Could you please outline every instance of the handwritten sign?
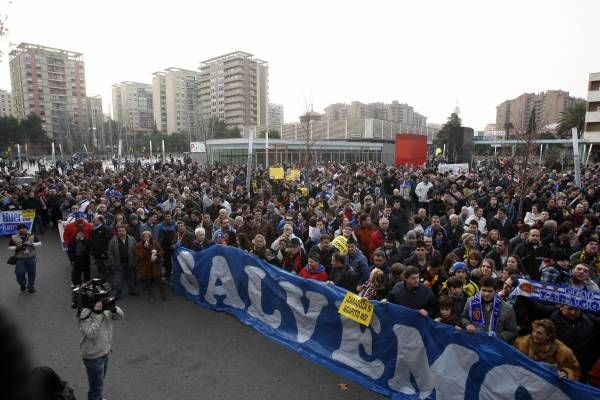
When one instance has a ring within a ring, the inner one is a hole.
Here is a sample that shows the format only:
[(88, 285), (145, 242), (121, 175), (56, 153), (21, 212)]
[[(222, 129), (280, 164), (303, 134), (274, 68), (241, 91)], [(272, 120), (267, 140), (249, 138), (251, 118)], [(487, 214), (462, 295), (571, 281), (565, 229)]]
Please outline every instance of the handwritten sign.
[(363, 325), (369, 326), (371, 322), (374, 309), (374, 305), (368, 300), (364, 299), (353, 293), (347, 292), (338, 310), (338, 313)]

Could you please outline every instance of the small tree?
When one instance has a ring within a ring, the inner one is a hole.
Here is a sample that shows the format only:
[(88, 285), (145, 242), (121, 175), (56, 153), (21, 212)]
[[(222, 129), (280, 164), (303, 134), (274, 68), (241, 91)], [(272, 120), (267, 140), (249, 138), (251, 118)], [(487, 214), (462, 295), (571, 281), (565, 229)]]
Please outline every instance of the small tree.
[[(269, 129), (269, 138), (272, 139), (279, 139), (280, 137), (280, 132), (277, 130), (273, 129)], [(263, 130), (259, 132), (257, 136), (259, 138), (266, 138), (266, 130)]]
[(449, 133), (452, 128), (462, 127), (462, 121), (458, 115), (458, 114), (453, 112), (448, 118), (447, 121), (438, 133), (434, 142), (434, 147), (442, 147), (448, 144), (449, 140)]

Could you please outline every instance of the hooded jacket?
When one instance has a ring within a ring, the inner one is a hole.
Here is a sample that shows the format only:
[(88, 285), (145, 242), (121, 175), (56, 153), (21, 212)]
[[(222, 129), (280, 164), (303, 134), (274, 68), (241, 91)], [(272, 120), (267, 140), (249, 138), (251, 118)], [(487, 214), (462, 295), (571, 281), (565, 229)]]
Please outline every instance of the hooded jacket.
[(328, 276), (323, 265), (319, 265), (319, 266), (315, 271), (311, 271), (308, 265), (306, 266), (300, 270), (299, 276), (308, 279), (319, 280), (317, 281), (325, 282), (328, 280)]

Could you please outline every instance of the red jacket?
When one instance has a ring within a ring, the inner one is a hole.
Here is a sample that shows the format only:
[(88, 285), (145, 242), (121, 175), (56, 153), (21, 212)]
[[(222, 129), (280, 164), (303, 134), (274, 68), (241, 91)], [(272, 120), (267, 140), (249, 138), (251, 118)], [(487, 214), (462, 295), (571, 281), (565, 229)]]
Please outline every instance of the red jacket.
[(327, 273), (322, 265), (320, 265), (318, 269), (315, 271), (310, 271), (308, 266), (306, 266), (300, 270), (299, 276), (308, 279), (312, 279), (324, 282), (328, 281), (328, 277)]
[(373, 253), (377, 248), (382, 247), (383, 247), (385, 242), (384, 239), (384, 235), (380, 229), (379, 229), (372, 233), (371, 237), (371, 241), (369, 245), (369, 259), (370, 259)]
[(371, 224), (367, 226), (359, 226), (355, 228), (354, 233), (357, 239), (360, 249), (369, 259), (371, 255), (370, 246), (372, 234), (376, 231), (376, 228)]
[[(66, 226), (64, 231), (63, 240), (64, 244), (68, 246), (73, 239), (76, 235), (79, 230), (79, 226), (76, 221), (71, 223)], [(85, 239), (90, 240), (92, 239), (93, 226), (88, 222), (84, 220), (83, 226), (83, 230), (85, 234)]]

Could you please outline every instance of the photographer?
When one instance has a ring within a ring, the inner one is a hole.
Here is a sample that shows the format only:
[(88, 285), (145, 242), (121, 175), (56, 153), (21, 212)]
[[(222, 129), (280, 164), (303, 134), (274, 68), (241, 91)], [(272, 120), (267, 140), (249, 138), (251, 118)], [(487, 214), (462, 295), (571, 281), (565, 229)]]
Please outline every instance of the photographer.
[(14, 256), (16, 260), (15, 269), (16, 278), (22, 292), (27, 289), (29, 293), (35, 293), (36, 263), (36, 254), (35, 249), (42, 244), (37, 236), (29, 234), (27, 226), (24, 224), (17, 225), (18, 233), (11, 236), (11, 238), (8, 249), (14, 251)]
[(80, 344), (83, 360), (87, 372), (89, 385), (88, 400), (102, 400), (103, 385), (107, 370), (109, 353), (111, 352), (111, 346), (113, 331), (113, 320), (123, 319), (124, 315), (123, 310), (112, 303), (105, 307), (105, 303), (100, 300), (95, 303), (92, 311), (88, 308), (82, 308), (79, 314), (79, 325), (82, 336)]

